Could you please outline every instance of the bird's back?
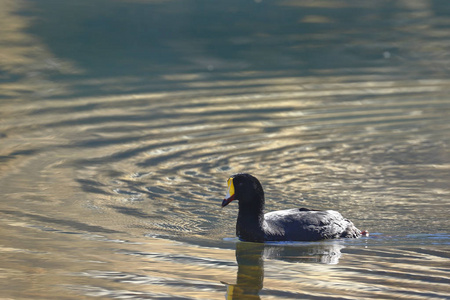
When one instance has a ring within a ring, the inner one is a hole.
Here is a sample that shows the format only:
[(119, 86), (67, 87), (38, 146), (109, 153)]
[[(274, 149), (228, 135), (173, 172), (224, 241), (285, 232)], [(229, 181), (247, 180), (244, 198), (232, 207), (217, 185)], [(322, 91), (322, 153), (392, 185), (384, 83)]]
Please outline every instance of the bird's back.
[(264, 215), (264, 222), (263, 227), (265, 234), (265, 240), (270, 241), (309, 241), (338, 238), (355, 238), (361, 235), (359, 230), (354, 226), (352, 222), (342, 217), (341, 213), (331, 210), (321, 211), (311, 210), (302, 208), (300, 209), (291, 209), (271, 212)]

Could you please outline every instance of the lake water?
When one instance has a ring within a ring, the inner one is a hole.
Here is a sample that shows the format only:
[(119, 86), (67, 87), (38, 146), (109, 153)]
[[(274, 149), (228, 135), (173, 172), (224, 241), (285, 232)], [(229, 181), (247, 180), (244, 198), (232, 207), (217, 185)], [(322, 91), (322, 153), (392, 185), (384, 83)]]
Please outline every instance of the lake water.
[[(450, 299), (450, 263), (450, 2), (445, 0), (369, 1), (218, 1), (190, 0), (184, 1), (118, 0), (114, 1), (0, 0), (0, 191), (0, 299)], [(259, 177), (266, 191), (266, 211), (298, 207), (337, 210), (372, 235), (360, 239), (259, 245), (235, 240), (236, 203), (220, 209), (229, 175), (244, 171)]]

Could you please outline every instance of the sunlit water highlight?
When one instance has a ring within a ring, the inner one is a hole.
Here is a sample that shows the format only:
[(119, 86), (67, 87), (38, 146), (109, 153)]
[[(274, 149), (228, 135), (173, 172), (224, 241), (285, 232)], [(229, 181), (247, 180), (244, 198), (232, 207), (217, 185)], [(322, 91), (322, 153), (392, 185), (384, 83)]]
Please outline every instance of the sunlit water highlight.
[[(415, 0), (393, 9), (354, 1), (322, 2), (288, 1), (235, 7), (235, 18), (253, 22), (229, 23), (229, 51), (200, 48), (200, 40), (186, 38), (183, 24), (190, 24), (204, 13), (229, 12), (230, 6), (191, 8), (173, 2), (119, 1), (99, 7), (87, 2), (57, 6), (51, 1), (40, 1), (41, 11), (34, 2), (1, 1), (4, 26), (0, 38), (5, 46), (0, 109), (0, 254), (1, 297), (15, 299), (131, 298), (136, 299), (305, 299), (449, 299), (449, 251), (450, 105), (448, 4)], [(369, 237), (356, 240), (256, 244), (240, 242), (234, 236), (237, 205), (220, 208), (229, 175), (243, 171), (257, 175), (266, 190), (266, 211), (296, 207), (338, 210), (359, 228), (371, 231)], [(153, 43), (148, 46), (138, 25), (151, 27), (147, 21), (169, 25), (166, 36), (146, 31)], [(388, 12), (394, 14), (391, 35), (381, 37), (366, 24), (384, 28)], [(208, 19), (196, 28), (224, 35), (223, 22)], [(130, 24), (114, 34), (100, 24), (114, 25), (116, 13), (126, 8), (133, 19), (121, 14), (118, 25)], [(264, 26), (259, 13), (272, 10), (267, 16), (279, 21), (279, 32)], [(347, 21), (351, 9), (357, 9), (364, 18)], [(130, 50), (110, 41), (126, 39)], [(220, 43), (218, 38), (198, 35), (198, 39)], [(99, 32), (104, 39), (91, 39), (87, 32)], [(298, 23), (300, 33), (285, 30)], [(63, 22), (54, 16), (76, 16)], [(98, 22), (93, 21), (92, 13), (100, 13)], [(82, 45), (95, 43), (88, 52)], [(174, 21), (157, 18), (158, 13)], [(177, 17), (193, 16), (191, 21)], [(98, 54), (95, 49), (110, 49)], [(350, 28), (364, 28), (354, 33)]]

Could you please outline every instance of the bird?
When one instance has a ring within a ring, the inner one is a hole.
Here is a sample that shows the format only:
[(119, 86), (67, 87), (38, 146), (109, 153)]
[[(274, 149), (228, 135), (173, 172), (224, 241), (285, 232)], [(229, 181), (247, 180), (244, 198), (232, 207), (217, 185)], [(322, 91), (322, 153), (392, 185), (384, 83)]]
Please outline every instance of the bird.
[(339, 212), (332, 210), (317, 210), (305, 208), (297, 208), (275, 211), (264, 214), (265, 197), (262, 185), (256, 177), (246, 173), (239, 173), (231, 176), (227, 181), (228, 188), (226, 196), (221, 205), (223, 208), (233, 201), (238, 201), (239, 208), (236, 225), (236, 236), (242, 241), (263, 243), (265, 242), (296, 241), (316, 241), (329, 239), (346, 238), (358, 238), (364, 235), (368, 235), (368, 231), (361, 231), (355, 227), (353, 223), (342, 216)]

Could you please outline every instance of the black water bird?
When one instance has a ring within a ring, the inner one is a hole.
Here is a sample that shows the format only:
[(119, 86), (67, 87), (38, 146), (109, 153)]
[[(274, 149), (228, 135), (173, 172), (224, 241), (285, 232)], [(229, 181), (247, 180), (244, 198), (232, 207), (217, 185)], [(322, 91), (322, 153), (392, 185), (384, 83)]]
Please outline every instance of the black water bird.
[(261, 183), (253, 176), (249, 174), (242, 173), (231, 176), (227, 181), (228, 185), (227, 195), (222, 204), (223, 208), (235, 199), (239, 202), (239, 209), (236, 227), (236, 234), (240, 240), (252, 242), (277, 241), (314, 241), (327, 239), (346, 238), (357, 238), (363, 235), (367, 235), (366, 231), (362, 232), (354, 226), (352, 222), (342, 216), (339, 212), (331, 210), (322, 211), (303, 208), (298, 208), (276, 211), (264, 214), (263, 212), (265, 203), (264, 192)]

